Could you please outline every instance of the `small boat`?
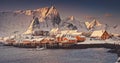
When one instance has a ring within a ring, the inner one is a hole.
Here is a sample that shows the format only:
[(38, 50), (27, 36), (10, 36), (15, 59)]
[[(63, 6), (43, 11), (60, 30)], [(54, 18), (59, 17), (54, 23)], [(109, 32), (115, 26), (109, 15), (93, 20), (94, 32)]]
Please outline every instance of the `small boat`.
[(45, 50), (47, 48), (44, 47), (40, 47), (42, 48), (36, 48), (37, 51)]

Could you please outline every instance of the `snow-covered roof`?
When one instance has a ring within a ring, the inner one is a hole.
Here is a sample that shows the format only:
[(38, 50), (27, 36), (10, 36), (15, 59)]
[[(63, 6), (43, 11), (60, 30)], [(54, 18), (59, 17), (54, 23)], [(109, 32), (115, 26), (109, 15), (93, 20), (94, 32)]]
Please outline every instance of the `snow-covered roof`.
[(73, 33), (70, 35), (82, 35), (82, 32), (78, 32), (77, 33)]
[(63, 30), (65, 31), (61, 31), (61, 34), (65, 34), (69, 32), (68, 30)]
[(93, 34), (92, 32), (91, 37), (101, 37), (105, 31), (106, 30), (96, 30), (98, 31), (93, 31)]
[(62, 37), (64, 35), (62, 34), (57, 34), (56, 37)]
[(4, 41), (9, 39), (9, 37), (4, 37), (3, 39)]
[(65, 37), (70, 40), (76, 40), (76, 38), (72, 36), (68, 35), (65, 36)]
[(59, 29), (58, 28), (54, 28), (49, 32), (53, 33), (58, 31)]
[(77, 30), (65, 30), (60, 32), (63, 34), (66, 34), (77, 33)]
[(78, 40), (75, 38), (71, 37), (67, 37), (67, 39), (72, 40)]
[(70, 30), (69, 33), (76, 33), (78, 31), (76, 30)]
[(37, 38), (39, 39), (34, 39), (32, 40), (39, 41), (40, 41), (44, 39), (45, 38)]
[(65, 31), (61, 31), (61, 33), (56, 35), (56, 37), (62, 37), (64, 35), (81, 35), (83, 33), (81, 32), (77, 32), (77, 30), (63, 30)]
[(13, 39), (15, 38), (15, 35), (12, 35), (8, 38)]

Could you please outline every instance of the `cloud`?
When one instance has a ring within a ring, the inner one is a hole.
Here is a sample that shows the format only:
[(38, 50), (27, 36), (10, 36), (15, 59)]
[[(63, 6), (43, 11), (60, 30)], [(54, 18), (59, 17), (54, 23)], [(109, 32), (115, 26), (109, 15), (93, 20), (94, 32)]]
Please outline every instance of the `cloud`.
[(112, 17), (112, 14), (108, 13), (104, 14), (105, 17)]

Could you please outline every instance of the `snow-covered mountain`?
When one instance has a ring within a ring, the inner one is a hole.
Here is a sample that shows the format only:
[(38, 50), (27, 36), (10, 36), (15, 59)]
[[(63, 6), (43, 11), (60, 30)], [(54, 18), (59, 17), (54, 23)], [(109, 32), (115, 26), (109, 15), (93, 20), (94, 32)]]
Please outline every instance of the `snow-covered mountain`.
[(58, 26), (61, 21), (60, 15), (59, 14), (57, 10), (54, 6), (52, 6), (50, 7), (41, 8), (34, 10), (21, 10), (10, 12), (0, 12), (0, 30), (1, 30), (0, 32), (1, 36), (6, 36), (14, 34), (15, 31), (19, 31), (17, 32), (21, 33), (25, 32), (30, 25), (33, 19), (34, 18), (38, 18), (38, 20), (40, 24), (40, 29), (49, 30), (54, 27), (58, 27)]
[(78, 20), (73, 16), (68, 16), (67, 18), (63, 19), (60, 25), (61, 29), (68, 29), (81, 31), (87, 31), (86, 27), (85, 26), (84, 22), (82, 22)]
[[(18, 34), (19, 33), (25, 33), (25, 31), (27, 32), (31, 31), (35, 31), (34, 30), (39, 28), (39, 30), (46, 30), (48, 31), (52, 29), (53, 28), (58, 28), (62, 30), (70, 29), (75, 30), (77, 30), (83, 32), (87, 32), (88, 30), (86, 26), (84, 21), (81, 21), (77, 19), (73, 16), (70, 16), (63, 19), (64, 18), (61, 18), (59, 13), (57, 9), (53, 6), (49, 7), (39, 8), (38, 9), (32, 10), (19, 10), (11, 12), (0, 12), (0, 36), (9, 36), (15, 34), (16, 30)], [(90, 27), (91, 25), (94, 29), (98, 29), (99, 28), (95, 26), (100, 25), (101, 25), (101, 23), (100, 23), (97, 21), (93, 21), (90, 23), (90, 22), (86, 24), (89, 24)], [(102, 23), (102, 28), (104, 28), (107, 26)], [(115, 27), (117, 28), (113, 28), (116, 29), (120, 26)], [(112, 32), (111, 29), (110, 32)]]
[[(34, 17), (32, 18), (37, 17), (40, 23), (40, 28), (43, 29), (47, 29), (45, 28), (49, 29), (54, 27), (58, 27), (58, 26), (61, 21), (61, 19), (59, 13), (55, 7), (53, 6), (49, 7), (41, 8), (34, 10), (29, 10), (23, 11), (22, 10), (22, 14), (29, 15), (33, 16)], [(21, 15), (21, 12), (19, 12), (20, 13)]]
[(40, 22), (45, 22), (43, 21), (49, 20), (53, 21), (53, 25), (58, 24), (60, 23), (61, 19), (59, 13), (55, 7), (53, 6), (49, 7), (41, 8), (34, 10), (29, 10), (21, 11), (23, 10), (16, 11), (14, 12), (20, 14), (24, 14), (28, 16), (33, 16), (38, 17), (38, 18)]

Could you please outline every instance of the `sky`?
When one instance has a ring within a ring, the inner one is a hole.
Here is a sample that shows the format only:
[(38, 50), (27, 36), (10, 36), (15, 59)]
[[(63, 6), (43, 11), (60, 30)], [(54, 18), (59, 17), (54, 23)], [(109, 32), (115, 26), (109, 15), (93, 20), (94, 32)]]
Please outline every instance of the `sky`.
[(73, 16), (74, 16), (81, 20), (85, 19), (87, 20), (95, 18), (99, 20), (101, 20), (106, 23), (106, 22), (120, 24), (120, 6), (119, 8), (120, 4), (119, 5), (120, 1), (120, 0), (0, 0), (0, 11), (10, 11), (19, 10), (34, 9), (45, 7), (51, 7), (49, 6), (54, 5), (57, 9), (62, 17)]

